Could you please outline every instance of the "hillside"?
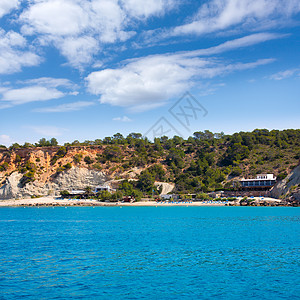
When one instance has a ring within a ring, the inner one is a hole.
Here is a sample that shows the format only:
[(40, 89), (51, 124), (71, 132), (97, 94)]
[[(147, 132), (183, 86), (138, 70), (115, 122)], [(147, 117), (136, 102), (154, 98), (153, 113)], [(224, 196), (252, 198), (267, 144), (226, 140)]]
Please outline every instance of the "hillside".
[(22, 146), (15, 144), (8, 148), (0, 145), (0, 199), (15, 197), (23, 197), (37, 195), (58, 194), (60, 190), (81, 189), (87, 186), (94, 187), (110, 180), (119, 181), (131, 179), (137, 179), (129, 184), (133, 188), (147, 194), (153, 190), (155, 181), (174, 183), (176, 191), (194, 193), (212, 191), (220, 189), (232, 189), (234, 181), (241, 177), (252, 177), (259, 173), (274, 173), (279, 179), (283, 179), (298, 165), (300, 156), (300, 130), (274, 130), (258, 129), (251, 132), (242, 132), (229, 135), (207, 131), (201, 132), (195, 132), (193, 136), (185, 140), (180, 137), (169, 138), (163, 137), (152, 142), (144, 138), (139, 133), (133, 133), (125, 137), (120, 134), (93, 141), (77, 142), (58, 146), (55, 138), (49, 141), (42, 139), (34, 145), (26, 143)]

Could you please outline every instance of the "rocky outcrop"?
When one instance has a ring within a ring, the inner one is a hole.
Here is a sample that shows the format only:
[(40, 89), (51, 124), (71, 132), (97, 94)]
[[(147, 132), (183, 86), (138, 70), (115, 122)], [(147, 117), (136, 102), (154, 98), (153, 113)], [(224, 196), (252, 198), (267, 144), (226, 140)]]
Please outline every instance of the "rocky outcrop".
[(160, 195), (165, 195), (173, 191), (175, 187), (175, 184), (173, 183), (159, 182), (155, 182), (155, 186), (159, 188), (161, 188), (161, 192)]
[(300, 200), (300, 193), (299, 189), (300, 183), (300, 165), (298, 165), (287, 177), (276, 184), (271, 191), (271, 196), (275, 198), (282, 198), (288, 196), (292, 196)]
[(54, 186), (59, 190), (71, 190), (82, 189), (88, 186), (93, 188), (104, 183), (107, 179), (105, 174), (99, 171), (82, 168), (75, 167), (67, 171), (59, 174), (55, 179), (52, 184)]
[(102, 184), (107, 180), (106, 175), (102, 172), (94, 170), (90, 170), (85, 168), (74, 167), (70, 169), (61, 173), (57, 176), (47, 181), (46, 183), (42, 181), (36, 180), (27, 184), (23, 187), (21, 180), (23, 175), (18, 172), (15, 172), (8, 176), (5, 182), (0, 189), (0, 200), (12, 199), (19, 198), (24, 198), (36, 195), (59, 195), (60, 190), (74, 190), (83, 189), (87, 186), (91, 186), (93, 188), (98, 185)]

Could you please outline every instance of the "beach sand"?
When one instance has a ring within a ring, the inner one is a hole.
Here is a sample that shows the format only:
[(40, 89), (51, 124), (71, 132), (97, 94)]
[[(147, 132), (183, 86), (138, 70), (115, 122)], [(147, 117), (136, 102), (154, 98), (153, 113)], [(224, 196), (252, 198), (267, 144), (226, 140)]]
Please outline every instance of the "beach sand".
[(0, 207), (7, 206), (210, 206), (208, 205), (217, 206), (223, 206), (226, 204), (218, 203), (213, 203), (191, 202), (187, 202), (189, 203), (184, 202), (162, 203), (158, 203), (155, 201), (141, 201), (132, 203), (112, 202), (99, 202), (95, 200), (89, 200), (91, 199), (84, 200), (70, 199), (72, 200), (66, 199), (57, 199), (54, 197), (43, 197), (39, 198), (30, 199), (32, 198), (15, 200), (14, 199), (8, 200), (4, 200), (0, 201)]
[[(54, 197), (42, 197), (31, 199), (32, 198), (15, 200), (16, 199), (6, 200), (0, 200), (0, 207), (21, 206), (130, 206), (165, 206), (225, 206), (226, 204), (235, 205), (235, 201), (230, 201), (226, 203), (225, 201), (219, 202), (221, 201), (206, 201), (202, 202), (198, 201), (194, 202), (190, 201), (182, 202), (167, 202), (145, 201), (141, 201), (132, 203), (112, 202), (99, 202), (96, 200), (86, 199), (88, 200), (66, 199), (58, 199)], [(275, 202), (280, 202), (279, 199), (268, 198), (264, 197), (262, 201)], [(261, 198), (255, 198), (255, 201), (261, 201)]]

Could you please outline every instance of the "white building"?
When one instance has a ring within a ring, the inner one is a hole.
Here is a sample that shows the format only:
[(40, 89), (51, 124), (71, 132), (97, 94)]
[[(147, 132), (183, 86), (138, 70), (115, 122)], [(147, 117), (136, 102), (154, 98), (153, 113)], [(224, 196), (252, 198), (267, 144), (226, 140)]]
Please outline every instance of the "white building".
[(111, 188), (110, 186), (106, 185), (98, 185), (100, 186), (96, 186), (94, 192), (94, 193), (98, 193), (102, 191), (104, 191), (113, 192), (117, 190)]
[(178, 195), (174, 194), (161, 194), (160, 197), (162, 200), (176, 200), (178, 199)]
[(270, 187), (274, 185), (275, 185), (276, 181), (276, 176), (275, 178), (274, 174), (258, 174), (255, 179), (244, 179), (240, 180), (242, 187)]

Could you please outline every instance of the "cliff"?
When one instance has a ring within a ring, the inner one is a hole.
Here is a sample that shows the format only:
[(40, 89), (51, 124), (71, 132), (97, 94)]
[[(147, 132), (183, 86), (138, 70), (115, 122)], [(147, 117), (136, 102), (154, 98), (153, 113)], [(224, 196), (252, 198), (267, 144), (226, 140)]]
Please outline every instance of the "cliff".
[(37, 195), (59, 195), (60, 190), (70, 190), (83, 189), (87, 186), (95, 187), (102, 184), (110, 177), (108, 171), (96, 170), (92, 168), (86, 163), (78, 159), (76, 164), (74, 161), (75, 156), (84, 157), (88, 156), (92, 159), (99, 152), (94, 149), (75, 148), (69, 149), (64, 153), (57, 155), (61, 148), (57, 147), (46, 147), (48, 148), (28, 149), (21, 149), (9, 152), (4, 150), (0, 154), (0, 159), (5, 168), (0, 174), (0, 199), (22, 198)]
[(5, 182), (0, 189), (0, 199), (4, 199), (21, 198), (28, 197), (36, 195), (59, 195), (60, 190), (76, 190), (83, 189), (87, 186), (91, 186), (92, 188), (98, 185), (102, 184), (106, 181), (106, 177), (104, 173), (93, 170), (89, 170), (85, 168), (74, 167), (60, 174), (56, 177), (45, 182), (42, 180), (37, 180), (30, 182), (25, 185), (22, 184), (22, 179), (23, 175), (18, 172), (14, 172), (7, 178)]
[(300, 163), (296, 168), (292, 170), (292, 171), (287, 177), (280, 181), (275, 185), (271, 191), (271, 196), (275, 198), (283, 198), (291, 200), (295, 200), (300, 201)]

